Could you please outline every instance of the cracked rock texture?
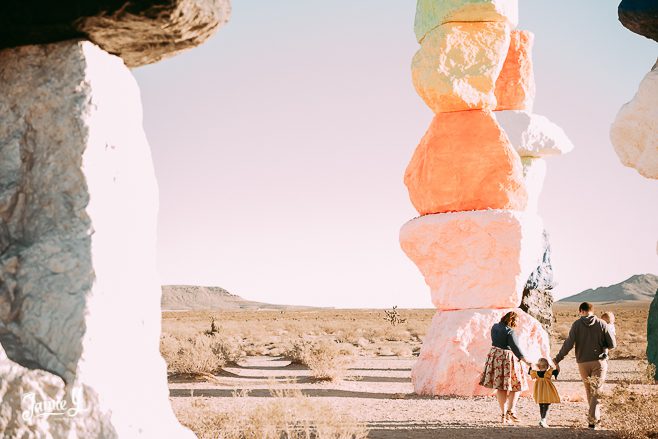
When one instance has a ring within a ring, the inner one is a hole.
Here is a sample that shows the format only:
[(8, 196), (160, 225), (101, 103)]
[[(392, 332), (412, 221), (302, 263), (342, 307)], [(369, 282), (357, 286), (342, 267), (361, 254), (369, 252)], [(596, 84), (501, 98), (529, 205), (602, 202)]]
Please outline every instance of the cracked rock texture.
[(621, 162), (626, 166), (634, 168), (644, 177), (658, 179), (658, 61), (644, 78), (640, 84), (637, 92), (631, 101), (621, 107), (611, 127), (610, 139)]
[(432, 302), (437, 309), (444, 310), (479, 308), (517, 308), (521, 302), (523, 288), (530, 274), (538, 265), (543, 247), (542, 235), (543, 225), (539, 216), (535, 214), (502, 210), (482, 210), (428, 215), (413, 219), (405, 224), (400, 231), (401, 248), (420, 270), (431, 290)]
[(429, 32), (422, 42), (412, 61), (412, 80), (417, 92), (434, 113), (449, 112), (477, 109), (488, 109), (492, 110), (496, 109), (495, 84), (507, 55), (510, 42), (510, 26), (504, 22), (460, 22), (443, 24)]
[[(0, 294), (0, 342), (11, 360), (31, 369), (45, 370), (64, 380), (67, 395), (80, 388), (90, 401), (96, 433), (82, 437), (154, 437), (193, 438), (193, 434), (179, 425), (169, 405), (165, 363), (159, 352), (161, 290), (155, 268), (156, 221), (158, 192), (148, 144), (142, 128), (141, 103), (136, 82), (120, 58), (108, 54), (88, 41), (71, 40), (47, 45), (24, 46), (0, 51)], [(44, 374), (34, 375), (35, 385), (43, 384), (45, 393), (54, 394)], [(21, 408), (3, 405), (3, 417), (15, 416), (5, 411)]]
[(86, 38), (110, 53), (120, 56), (129, 68), (153, 63), (199, 45), (211, 36), (222, 25), (227, 22), (231, 11), (230, 0), (59, 0), (10, 0), (0, 2), (0, 49), (24, 45), (50, 43), (75, 38)]
[(415, 18), (414, 29), (418, 42), (422, 42), (427, 33), (442, 24), (450, 22), (507, 22), (512, 27), (516, 27), (518, 23), (518, 0), (418, 0)]
[(546, 331), (550, 334), (554, 318), (552, 307), (554, 301), (552, 291), (555, 285), (553, 274), (553, 269), (551, 263), (551, 250), (548, 233), (544, 230), (543, 237), (543, 254), (540, 263), (530, 276), (523, 290), (523, 295), (520, 308), (540, 322)]
[[(535, 362), (541, 357), (549, 358), (550, 350), (548, 334), (537, 321), (518, 308), (513, 309), (474, 309), (455, 311), (437, 311), (422, 345), (418, 360), (413, 367), (411, 375), (415, 392), (421, 395), (449, 395), (468, 396), (491, 395), (496, 391), (480, 386), (479, 382), (491, 344), (490, 330), (494, 323), (498, 322), (503, 315), (509, 311), (515, 311), (520, 315), (515, 331), (518, 336), (521, 349), (530, 362)], [(532, 396), (532, 386), (530, 381), (529, 389), (523, 395)]]
[(625, 27), (633, 32), (658, 42), (658, 3), (654, 0), (622, 0), (618, 7), (618, 16), (619, 20)]

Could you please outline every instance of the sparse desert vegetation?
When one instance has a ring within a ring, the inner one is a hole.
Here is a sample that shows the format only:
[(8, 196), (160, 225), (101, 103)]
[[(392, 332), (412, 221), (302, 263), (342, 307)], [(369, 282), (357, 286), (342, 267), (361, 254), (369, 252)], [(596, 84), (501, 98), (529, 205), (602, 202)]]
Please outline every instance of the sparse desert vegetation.
[[(178, 417), (202, 438), (337, 438), (399, 438), (470, 437), (483, 438), (499, 434), (494, 400), (487, 398), (431, 398), (414, 395), (409, 374), (435, 310), (383, 310), (207, 311), (164, 312), (161, 350), (169, 365), (171, 400)], [(597, 305), (597, 314), (609, 309), (615, 312), (619, 348), (613, 352), (605, 395), (604, 432), (590, 432), (586, 430), (584, 392), (572, 354), (563, 363), (563, 371), (557, 384), (564, 402), (551, 409), (551, 430), (536, 428), (537, 407), (531, 400), (523, 398), (518, 409), (525, 429), (517, 427), (518, 437), (616, 437), (632, 439), (651, 436), (658, 386), (645, 384), (646, 354), (646, 321), (648, 309), (647, 304)], [(555, 307), (556, 321), (551, 339), (553, 352), (559, 348), (577, 314), (577, 305), (557, 303)]]

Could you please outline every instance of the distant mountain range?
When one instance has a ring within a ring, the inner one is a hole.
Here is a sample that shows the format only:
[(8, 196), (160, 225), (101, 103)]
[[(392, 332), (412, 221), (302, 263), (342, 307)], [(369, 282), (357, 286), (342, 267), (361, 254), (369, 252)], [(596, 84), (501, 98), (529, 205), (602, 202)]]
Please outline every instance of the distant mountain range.
[(315, 309), (311, 307), (280, 305), (276, 305), (246, 300), (219, 287), (196, 286), (186, 285), (163, 285), (162, 290), (161, 308), (165, 311), (182, 310), (223, 310), (227, 311), (236, 310), (292, 310)]
[(658, 289), (658, 276), (651, 274), (642, 274), (638, 275), (634, 275), (620, 283), (605, 287), (601, 287), (594, 289), (589, 289), (577, 294), (560, 300), (560, 302), (609, 302), (632, 301), (652, 301)]

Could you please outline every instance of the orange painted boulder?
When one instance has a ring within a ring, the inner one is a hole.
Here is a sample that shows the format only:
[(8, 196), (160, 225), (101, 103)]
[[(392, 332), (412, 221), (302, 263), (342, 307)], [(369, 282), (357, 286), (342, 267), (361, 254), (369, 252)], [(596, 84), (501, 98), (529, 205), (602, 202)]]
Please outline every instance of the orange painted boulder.
[(507, 55), (510, 42), (510, 26), (504, 22), (466, 22), (464, 23), (446, 23), (435, 28), (426, 35), (412, 61), (412, 77), (415, 89), (429, 107), (436, 113), (477, 109), (496, 109), (495, 85)]
[(529, 277), (541, 262), (544, 246), (542, 221), (537, 214), (504, 210), (482, 210), (428, 215), (413, 219), (405, 224), (400, 230), (400, 243), (403, 250), (418, 267), (430, 289), (433, 305), (440, 310), (450, 310), (484, 308), (514, 308), (520, 306), (524, 287)]
[(528, 31), (514, 30), (511, 34), (509, 49), (501, 71), (495, 85), (495, 95), (497, 102), (496, 110), (531, 110), (534, 102), (535, 94), (535, 84), (532, 59), (532, 47), (535, 35)]
[[(505, 313), (512, 310), (516, 311), (520, 316), (516, 330), (521, 350), (530, 362), (535, 362), (541, 357), (550, 358), (549, 336), (538, 321), (519, 309), (476, 309), (457, 311), (437, 311), (425, 338), (417, 361), (412, 370), (411, 376), (415, 392), (421, 395), (452, 395), (467, 396), (490, 395), (495, 391), (478, 385), (491, 344), (490, 330), (494, 323), (498, 322)], [(529, 379), (529, 389), (523, 395), (532, 396), (532, 386)]]
[(404, 181), (408, 189), (411, 201), (421, 215), (455, 211), (494, 209), (524, 210), (527, 202), (527, 194), (524, 186), (521, 161), (504, 132), (495, 120), (490, 111), (471, 111), (437, 114), (417, 148), (406, 170)]
[(419, 44), (428, 32), (440, 25), (449, 22), (485, 22), (500, 21), (509, 23), (512, 27), (516, 27), (518, 23), (518, 0), (418, 0), (414, 25), (414, 30)]

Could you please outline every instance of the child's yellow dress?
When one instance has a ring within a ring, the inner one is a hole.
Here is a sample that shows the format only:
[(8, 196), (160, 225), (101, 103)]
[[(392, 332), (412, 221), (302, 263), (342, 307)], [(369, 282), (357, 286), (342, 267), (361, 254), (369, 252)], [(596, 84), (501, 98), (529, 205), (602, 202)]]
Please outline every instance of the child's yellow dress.
[(548, 368), (543, 374), (539, 371), (531, 370), (530, 373), (531, 378), (535, 380), (534, 385), (533, 396), (536, 403), (541, 404), (561, 403), (560, 398), (556, 388), (552, 381), (554, 369)]

